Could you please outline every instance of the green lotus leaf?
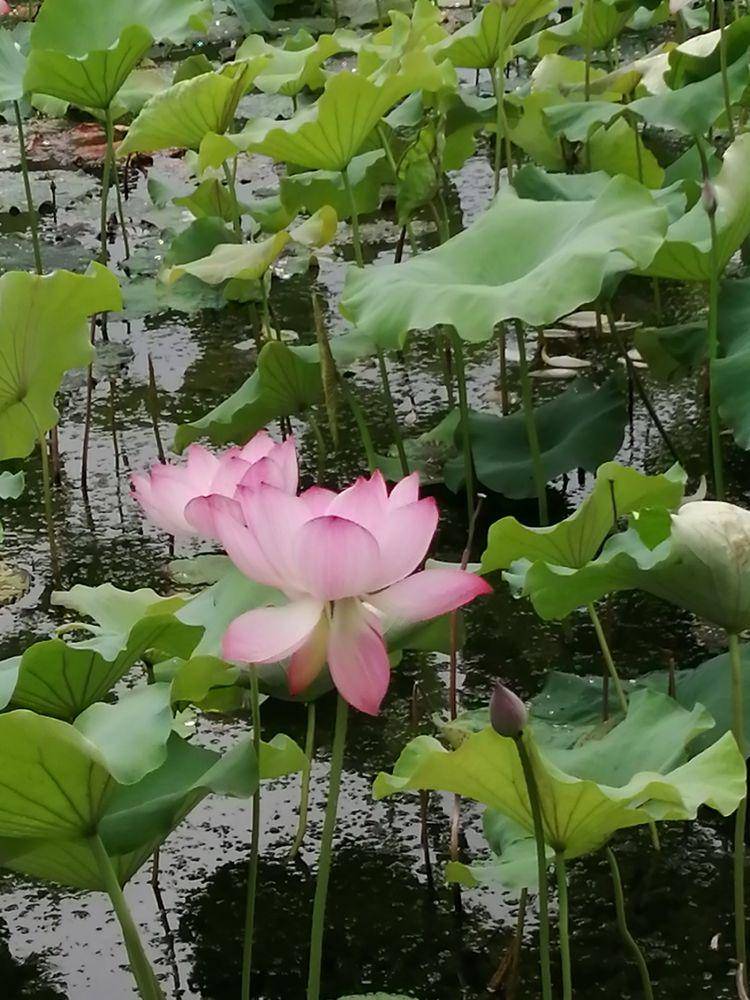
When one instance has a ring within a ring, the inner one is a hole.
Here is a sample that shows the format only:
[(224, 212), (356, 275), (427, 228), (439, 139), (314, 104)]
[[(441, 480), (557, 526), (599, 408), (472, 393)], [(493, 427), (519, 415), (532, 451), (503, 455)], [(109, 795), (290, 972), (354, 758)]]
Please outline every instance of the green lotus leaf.
[(317, 353), (308, 348), (292, 348), (276, 340), (264, 345), (259, 354), (256, 371), (234, 394), (205, 416), (189, 424), (182, 425), (177, 429), (173, 447), (179, 454), (190, 443), (206, 436), (215, 444), (246, 440), (278, 416), (296, 414), (306, 407), (322, 400), (323, 390)]
[(217, 245), (209, 256), (192, 262), (174, 266), (164, 272), (162, 278), (167, 285), (172, 284), (185, 274), (189, 274), (210, 285), (217, 285), (230, 279), (257, 280), (262, 276), (279, 256), (290, 239), (289, 232), (283, 231), (257, 243), (233, 243)]
[(45, 0), (31, 33), (31, 47), (24, 84), (25, 92), (39, 92), (88, 108), (107, 109), (136, 65), (158, 39), (182, 40), (191, 29), (203, 29), (210, 12), (210, 6), (203, 0), (113, 0), (104, 9), (98, 0)]
[(265, 65), (254, 81), (254, 85), (258, 90), (268, 93), (279, 93), (291, 97), (306, 89), (317, 91), (324, 87), (328, 75), (323, 68), (325, 61), (340, 52), (341, 46), (334, 35), (324, 34), (315, 39), (308, 34), (309, 43), (303, 47), (288, 47), (290, 39), (285, 46), (272, 46), (260, 35), (250, 35), (237, 50), (236, 57), (238, 61), (250, 58), (265, 57)]
[[(634, 343), (642, 358), (648, 365), (651, 375), (664, 382), (674, 382), (696, 371), (705, 362), (707, 349), (707, 330), (705, 320), (658, 328), (642, 328), (634, 332)], [(726, 418), (725, 408), (726, 404), (725, 392), (722, 392), (722, 416)], [(716, 384), (717, 375), (715, 370), (714, 379)]]
[[(351, 27), (362, 27), (381, 23), (383, 11), (377, 0), (337, 0), (337, 6), (339, 17), (348, 21)], [(388, 14), (395, 10), (410, 14), (413, 4), (413, 0), (389, 0), (388, 7)]]
[[(620, 378), (617, 374), (599, 388), (586, 379), (580, 378), (552, 400), (535, 407), (535, 421), (540, 442), (541, 456), (546, 482), (577, 467), (592, 471), (615, 454), (621, 445), (626, 417), (626, 407)], [(519, 411), (506, 417), (486, 413), (470, 412), (469, 423), (472, 451), (477, 478), (487, 488), (511, 498), (518, 499), (536, 495), (533, 465), (523, 413)], [(456, 491), (463, 482), (463, 461), (460, 456), (451, 460), (445, 468), (445, 479), (448, 486)]]
[(510, 57), (510, 49), (523, 29), (529, 24), (546, 16), (555, 9), (555, 4), (549, 0), (519, 0), (515, 4), (507, 6), (499, 3), (490, 3), (470, 22), (455, 32), (435, 49), (436, 53), (450, 61), (453, 65), (464, 68), (489, 69), (506, 63)]
[(31, 453), (41, 436), (57, 424), (58, 415), (54, 400), (66, 370), (87, 366), (93, 355), (86, 317), (103, 311), (120, 309), (121, 299), (117, 278), (99, 264), (92, 264), (84, 276), (58, 270), (44, 277), (17, 271), (6, 272), (0, 280), (0, 459), (21, 458)]
[(561, 99), (555, 92), (541, 91), (524, 95), (512, 91), (506, 98), (506, 103), (517, 109), (518, 113), (509, 123), (509, 135), (513, 144), (519, 147), (533, 160), (548, 170), (557, 172), (566, 170), (566, 161), (560, 140), (552, 134), (545, 114), (547, 107), (559, 105)]
[(611, 3), (606, 0), (585, 0), (580, 9), (568, 19), (557, 24), (545, 28), (514, 46), (514, 53), (528, 59), (538, 58), (571, 46), (584, 48), (592, 52), (607, 47), (620, 33), (632, 16), (636, 7), (635, 3)]
[(629, 122), (621, 118), (608, 128), (595, 131), (588, 143), (591, 170), (596, 171), (602, 170), (611, 175), (621, 174), (634, 178), (648, 188), (661, 188), (664, 178), (664, 171), (654, 155), (643, 142), (642, 138)]
[(406, 95), (420, 89), (431, 91), (442, 88), (444, 75), (424, 51), (415, 51), (406, 55), (398, 72), (377, 81), (350, 71), (343, 71), (330, 78), (322, 95), (311, 108), (298, 112), (292, 119), (280, 122), (262, 119), (250, 123), (245, 130), (230, 139), (240, 150), (261, 153), (274, 159), (313, 170), (342, 171), (361, 150), (365, 142), (385, 114)]
[[(0, 863), (11, 870), (62, 885), (97, 891), (105, 889), (89, 840), (92, 833), (99, 833), (122, 885), (130, 879), (187, 814), (211, 792), (246, 798), (254, 793), (258, 780), (258, 768), (251, 740), (244, 740), (222, 756), (171, 735), (164, 763), (132, 785), (118, 784), (108, 770), (100, 750), (70, 725), (23, 712), (15, 712), (0, 718), (0, 745), (11, 738), (25, 745), (25, 755), (19, 746), (6, 760), (21, 758), (14, 768), (14, 782), (5, 784), (0, 797)], [(67, 810), (73, 814), (65, 824)], [(22, 789), (23, 800), (16, 801)]]
[[(731, 429), (737, 444), (746, 450), (750, 448), (750, 385), (747, 380), (750, 369), (750, 325), (750, 279), (726, 281), (721, 286), (719, 298), (719, 334), (722, 356), (711, 364), (712, 382), (722, 420)], [(705, 354), (707, 342), (704, 324), (702, 346)]]
[(106, 584), (96, 588), (78, 586), (68, 593), (54, 595), (56, 602), (94, 618), (96, 624), (76, 623), (76, 627), (91, 632), (91, 639), (75, 642), (52, 639), (34, 643), (21, 655), (0, 662), (0, 708), (10, 704), (62, 719), (72, 720), (90, 706), (104, 698), (120, 678), (149, 651), (156, 651), (163, 655), (189, 656), (202, 635), (202, 630), (183, 623), (174, 616), (185, 601), (161, 597), (151, 590), (125, 592)]
[[(722, 32), (718, 29), (706, 33), (675, 48), (668, 55), (668, 69), (664, 80), (671, 89), (677, 90), (691, 84), (719, 74), (721, 69), (721, 44)], [(733, 21), (725, 28), (723, 40), (727, 67), (742, 58), (747, 62), (747, 54), (750, 43), (750, 16), (746, 15)]]
[(208, 178), (200, 183), (196, 189), (189, 195), (179, 196), (172, 199), (174, 204), (187, 209), (196, 218), (219, 218), (226, 222), (232, 222), (234, 218), (234, 202), (231, 194), (225, 185), (216, 178)]
[[(744, 762), (730, 733), (691, 760), (674, 767), (675, 761), (683, 758), (686, 742), (712, 724), (708, 714), (700, 707), (690, 714), (657, 692), (645, 692), (631, 698), (627, 720), (600, 738), (570, 751), (553, 751), (558, 763), (528, 735), (524, 735), (539, 789), (547, 845), (570, 859), (596, 851), (618, 830), (650, 822), (653, 818), (681, 820), (693, 819), (704, 804), (727, 816), (732, 813), (745, 793)], [(469, 736), (452, 752), (431, 737), (419, 736), (407, 745), (391, 774), (380, 773), (372, 790), (376, 799), (405, 790), (441, 790), (461, 795), (496, 809), (520, 829), (533, 836), (533, 826), (524, 777), (515, 741), (498, 735), (491, 727)], [(659, 715), (662, 737), (658, 746), (646, 735)], [(582, 771), (582, 776), (562, 768), (560, 760)], [(643, 761), (648, 769), (638, 769)]]
[(310, 249), (318, 249), (330, 243), (335, 237), (338, 227), (338, 218), (334, 209), (330, 205), (325, 205), (309, 218), (289, 230), (289, 237), (295, 242)]
[(24, 89), (23, 82), (26, 65), (26, 58), (13, 33), (6, 29), (0, 29), (0, 103), (16, 101), (21, 101), (24, 95)]
[(205, 710), (218, 710), (212, 700), (218, 693), (223, 712), (227, 710), (226, 696), (230, 693), (234, 696), (231, 700), (232, 708), (241, 707), (244, 701), (242, 689), (235, 687), (240, 674), (239, 668), (231, 666), (217, 657), (196, 655), (179, 664), (171, 682), (171, 692), (172, 702), (176, 705), (194, 705)]
[(167, 743), (173, 727), (170, 692), (170, 686), (166, 684), (152, 684), (134, 690), (125, 695), (114, 705), (101, 702), (92, 705), (75, 719), (75, 728), (99, 749), (113, 778), (121, 784), (132, 784), (163, 764), (167, 756)]
[[(726, 151), (721, 169), (713, 180), (717, 203), (715, 219), (717, 234), (717, 265), (722, 270), (750, 233), (750, 135), (745, 134), (738, 137)], [(680, 219), (670, 225), (662, 246), (649, 266), (642, 270), (654, 276), (696, 281), (708, 281), (712, 271), (710, 222), (707, 214), (700, 201)]]
[(489, 528), (487, 547), (482, 556), (482, 573), (508, 568), (517, 560), (524, 559), (532, 563), (539, 561), (571, 567), (582, 567), (595, 558), (617, 519), (647, 506), (663, 506), (674, 509), (682, 502), (687, 476), (677, 464), (663, 474), (650, 476), (612, 461), (598, 467), (592, 491), (572, 515), (551, 527), (533, 528), (524, 526), (513, 517), (504, 517)]
[(22, 471), (15, 473), (5, 471), (0, 474), (0, 500), (16, 499), (22, 495), (26, 484), (25, 473)]
[[(280, 179), (280, 193), (282, 204), (295, 215), (301, 210), (314, 213), (324, 206), (331, 206), (339, 219), (344, 220), (351, 216), (351, 202), (340, 172), (318, 170), (287, 175)], [(353, 192), (358, 214), (363, 216), (380, 208), (382, 187), (394, 178), (384, 151), (380, 149), (366, 152), (354, 157), (347, 168), (347, 175)]]
[[(342, 313), (386, 350), (408, 331), (450, 323), (467, 342), (489, 340), (497, 323), (516, 317), (533, 326), (545, 326), (598, 297), (605, 282), (635, 268), (645, 269), (663, 242), (668, 217), (643, 187), (626, 177), (616, 177), (593, 202), (535, 202), (517, 197), (509, 188), (502, 191), (489, 208), (470, 227), (441, 246), (400, 264), (349, 270), (341, 303)], [(500, 248), (490, 255), (487, 247)]]
[(149, 100), (131, 126), (125, 139), (118, 148), (118, 156), (125, 156), (137, 152), (151, 152), (172, 148), (198, 150), (205, 137), (210, 134), (222, 135), (232, 123), (239, 101), (265, 63), (265, 56), (254, 60), (228, 64), (218, 71), (197, 76), (180, 82)]

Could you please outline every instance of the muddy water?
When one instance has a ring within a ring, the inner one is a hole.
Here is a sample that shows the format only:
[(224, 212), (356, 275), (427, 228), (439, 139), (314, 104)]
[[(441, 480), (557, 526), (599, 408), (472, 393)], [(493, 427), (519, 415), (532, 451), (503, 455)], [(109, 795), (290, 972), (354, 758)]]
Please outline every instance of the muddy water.
[[(90, 453), (88, 505), (81, 497), (80, 476), (86, 373), (71, 374), (61, 395), (62, 482), (55, 490), (56, 520), (63, 558), (58, 582), (48, 561), (37, 459), (27, 462), (28, 490), (4, 511), (4, 558), (29, 570), (32, 585), (26, 598), (0, 612), (1, 655), (15, 655), (62, 620), (50, 601), (52, 588), (111, 581), (123, 588), (169, 589), (167, 539), (142, 522), (128, 496), (128, 474), (153, 462), (157, 448), (148, 407), (148, 356), (153, 362), (159, 394), (160, 434), (168, 444), (178, 423), (198, 417), (233, 391), (253, 366), (242, 344), (251, 335), (245, 313), (236, 308), (187, 314), (154, 310), (128, 318), (111, 317), (97, 366)], [(410, 698), (417, 678), (424, 694), (424, 720), (446, 705), (447, 662), (439, 655), (409, 654), (399, 668), (380, 719), (355, 718), (351, 726), (330, 902), (325, 997), (380, 990), (431, 1000), (481, 997), (513, 933), (514, 900), (484, 890), (463, 894), (461, 911), (440, 878), (447, 840), (447, 801), (431, 797), (429, 827), (434, 883), (428, 877), (419, 841), (418, 804), (410, 798), (372, 804), (369, 789), (377, 770), (390, 767), (411, 733)], [(220, 1000), (238, 995), (245, 864), (249, 843), (249, 805), (216, 799), (205, 802), (168, 842), (162, 853), (158, 900), (146, 867), (128, 888), (128, 896), (168, 996)], [(706, 819), (664, 829), (662, 854), (653, 853), (646, 835), (638, 831), (617, 839), (634, 933), (643, 944), (661, 1000), (718, 1000), (732, 996), (729, 824)], [(134, 996), (120, 935), (104, 896), (62, 890), (0, 874), (0, 995), (6, 1000), (128, 1000)], [(321, 701), (310, 832), (298, 863), (286, 860), (296, 823), (297, 778), (265, 786), (254, 996), (268, 1000), (294, 1000), (303, 996), (316, 844), (322, 822), (333, 711), (331, 698)], [(498, 580), (497, 594), (469, 612), (460, 676), (464, 706), (482, 705), (496, 676), (505, 677), (527, 696), (538, 690), (550, 668), (585, 672), (599, 669), (594, 637), (585, 619), (575, 616), (563, 627), (539, 622), (528, 606), (513, 601)], [(79, 267), (97, 252), (99, 187), (96, 168), (70, 169), (71, 146), (32, 126), (35, 197), (44, 204), (43, 235), (46, 266)], [(571, 900), (577, 998), (640, 997), (639, 981), (617, 938), (608, 869), (598, 857), (571, 866)], [(680, 666), (692, 666), (719, 650), (719, 639), (673, 610), (640, 595), (624, 595), (612, 601), (607, 618), (619, 669), (627, 677), (665, 664), (671, 652)], [(414, 434), (432, 426), (447, 406), (431, 339), (413, 338), (403, 362), (393, 358), (390, 371), (401, 417)], [(21, 204), (12, 129), (0, 131), (1, 263), (4, 268), (31, 266), (31, 253)], [(706, 429), (701, 401), (693, 384), (652, 388), (663, 419), (695, 470), (704, 466)], [(150, 206), (143, 176), (133, 172), (127, 212), (137, 259), (155, 264), (167, 248), (161, 229), (187, 224), (189, 217)], [(456, 228), (475, 217), (490, 202), (492, 178), (487, 149), (482, 149), (451, 182), (449, 205)], [(281, 327), (312, 343), (309, 276), (277, 280), (272, 298)], [(653, 472), (670, 464), (659, 439), (637, 403), (618, 459)], [(344, 232), (313, 280), (335, 333), (344, 329), (336, 308), (350, 249)], [(469, 350), (470, 393), (474, 405), (497, 408), (497, 346)], [(464, 544), (463, 500), (438, 489), (442, 518), (434, 554), (456, 560)], [(363, 364), (355, 378), (382, 451), (388, 446), (385, 411), (375, 368)], [(326, 484), (343, 485), (365, 466), (353, 431), (343, 415), (345, 451), (327, 460)], [(399, 232), (386, 216), (363, 221), (368, 260), (392, 260)], [(304, 709), (270, 702), (264, 710), (265, 732), (285, 731), (304, 739)], [(223, 747), (248, 726), (245, 719), (200, 721), (201, 739)], [(650, 292), (643, 284), (625, 283), (619, 307), (631, 318), (649, 316)], [(508, 511), (533, 522), (534, 504), (506, 504), (495, 497), (485, 508), (477, 539), (478, 552), (490, 521)], [(242, 194), (273, 185), (273, 167), (259, 160), (244, 168)], [(306, 482), (313, 482), (316, 465), (314, 436), (302, 422), (295, 422)], [(557, 518), (572, 510), (587, 485), (556, 483), (552, 511)], [(609, 346), (584, 337), (580, 349), (602, 373), (614, 364)], [(464, 807), (467, 856), (482, 852), (478, 812)], [(537, 998), (533, 953), (524, 950), (522, 998)], [(681, 289), (663, 288), (667, 321), (687, 309)], [(158, 156), (152, 171), (174, 177), (185, 173), (182, 161)], [(115, 267), (123, 269), (123, 245), (113, 231), (110, 249)], [(736, 483), (746, 481), (746, 460), (735, 454), (732, 469)], [(434, 239), (427, 222), (417, 228), (424, 248)], [(182, 543), (177, 555), (201, 551), (201, 546)], [(537, 382), (539, 399), (559, 390)], [(530, 944), (535, 926), (532, 914), (525, 933)], [(56, 214), (52, 212), (51, 180), (55, 183)]]

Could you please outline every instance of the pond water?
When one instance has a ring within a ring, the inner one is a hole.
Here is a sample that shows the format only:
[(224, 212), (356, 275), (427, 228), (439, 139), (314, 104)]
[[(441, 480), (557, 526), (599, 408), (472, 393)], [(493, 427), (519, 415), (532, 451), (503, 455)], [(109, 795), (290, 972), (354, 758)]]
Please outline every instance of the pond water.
[[(29, 489), (5, 514), (4, 559), (31, 574), (30, 592), (16, 604), (0, 611), (2, 656), (15, 655), (64, 619), (50, 603), (51, 590), (110, 581), (121, 588), (173, 589), (166, 568), (171, 556), (167, 538), (144, 524), (129, 496), (128, 474), (155, 461), (157, 450), (149, 400), (149, 357), (158, 391), (158, 431), (167, 446), (177, 425), (199, 417), (233, 391), (252, 369), (247, 313), (236, 307), (190, 315), (154, 310), (127, 320), (113, 315), (97, 361), (86, 503), (80, 481), (86, 390), (85, 371), (68, 378), (61, 396), (61, 480), (55, 489), (55, 519), (63, 558), (57, 581), (48, 558), (38, 467), (28, 462)], [(372, 803), (369, 790), (377, 771), (390, 768), (412, 732), (413, 683), (421, 688), (419, 729), (430, 732), (430, 716), (445, 709), (448, 664), (441, 655), (409, 653), (397, 671), (381, 718), (357, 716), (351, 722), (330, 899), (324, 997), (380, 990), (431, 1000), (483, 997), (513, 933), (517, 913), (513, 899), (479, 889), (456, 896), (441, 881), (448, 840), (449, 797), (430, 796), (428, 830), (433, 877), (428, 875), (420, 842), (418, 798)], [(222, 1000), (238, 995), (250, 805), (210, 798), (170, 837), (161, 854), (157, 894), (147, 865), (126, 891), (157, 971), (172, 997)], [(722, 1000), (734, 995), (731, 967), (732, 906), (729, 820), (666, 825), (658, 854), (643, 830), (617, 837), (633, 933), (642, 943), (660, 1000)], [(127, 1000), (135, 995), (118, 928), (104, 895), (72, 893), (0, 873), (0, 995), (9, 1000)], [(287, 860), (296, 825), (298, 777), (265, 786), (254, 991), (258, 1000), (292, 1000), (303, 995), (316, 848), (322, 821), (334, 703), (332, 696), (320, 702), (310, 828), (299, 859)], [(463, 707), (481, 706), (499, 676), (527, 696), (537, 692), (548, 670), (599, 671), (598, 649), (587, 618), (573, 615), (563, 626), (540, 622), (529, 605), (514, 601), (498, 578), (495, 595), (469, 610), (459, 676)], [(46, 265), (79, 266), (97, 253), (99, 181), (95, 162), (80, 169), (72, 128), (44, 125), (30, 127), (34, 194), (44, 205), (43, 236)], [(571, 865), (572, 936), (578, 1000), (641, 997), (638, 974), (625, 958), (615, 924), (608, 867), (601, 856)], [(681, 667), (693, 666), (722, 649), (720, 638), (678, 611), (646, 596), (624, 594), (611, 600), (604, 617), (620, 671), (626, 678), (665, 665), (671, 655)], [(448, 406), (430, 337), (415, 338), (389, 368), (400, 417), (414, 434), (432, 426)], [(137, 260), (155, 260), (166, 250), (160, 229), (186, 221), (177, 210), (154, 210), (147, 193), (145, 172), (179, 177), (185, 170), (182, 160), (158, 155), (150, 171), (132, 171), (126, 209)], [(707, 431), (703, 403), (692, 384), (650, 388), (664, 421), (690, 464), (705, 467)], [(0, 263), (24, 268), (32, 262), (25, 217), (15, 211), (20, 191), (13, 131), (0, 130), (1, 202)], [(459, 174), (452, 176), (449, 206), (456, 232), (491, 200), (491, 152), (482, 146)], [(276, 279), (272, 298), (278, 325), (314, 343), (308, 274)], [(671, 462), (637, 401), (618, 459), (653, 473)], [(323, 252), (315, 284), (333, 331), (344, 329), (336, 305), (351, 250), (343, 229), (332, 251)], [(495, 343), (467, 352), (471, 399), (497, 408), (498, 357)], [(456, 561), (465, 545), (464, 500), (438, 489), (442, 518), (434, 555)], [(325, 485), (342, 486), (365, 467), (354, 429), (342, 413), (342, 450), (326, 462)], [(361, 365), (354, 375), (381, 452), (390, 441), (376, 367)], [(392, 260), (400, 233), (387, 211), (363, 224), (367, 260)], [(264, 707), (265, 732), (283, 731), (304, 742), (304, 707), (273, 701)], [(481, 552), (488, 524), (505, 512), (534, 523), (535, 506), (492, 499), (482, 510), (473, 557)], [(245, 718), (201, 719), (203, 739), (220, 748), (248, 727)], [(556, 520), (571, 511), (592, 482), (574, 477), (556, 485), (551, 512)], [(625, 283), (618, 310), (632, 320), (648, 317), (653, 306), (645, 286)], [(308, 485), (316, 477), (315, 437), (303, 421), (293, 421)], [(610, 345), (585, 334), (579, 348), (600, 373), (612, 368)], [(243, 194), (273, 184), (270, 165), (254, 160), (241, 177)], [(478, 812), (463, 805), (466, 857), (483, 851)], [(519, 998), (536, 1000), (535, 952), (523, 951)], [(732, 453), (729, 497), (745, 503), (746, 459)], [(695, 309), (666, 285), (662, 290), (666, 322)], [(113, 265), (124, 269), (123, 246), (112, 230)], [(416, 229), (423, 248), (435, 240), (427, 218)], [(559, 391), (555, 383), (536, 382), (539, 398)], [(525, 933), (530, 945), (536, 925), (530, 912)], [(182, 543), (176, 555), (202, 551)]]

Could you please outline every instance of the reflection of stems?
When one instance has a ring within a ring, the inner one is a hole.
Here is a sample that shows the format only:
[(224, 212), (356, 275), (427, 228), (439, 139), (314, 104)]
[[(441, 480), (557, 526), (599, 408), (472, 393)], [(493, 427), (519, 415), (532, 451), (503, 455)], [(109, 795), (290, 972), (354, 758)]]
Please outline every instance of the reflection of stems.
[[(747, 793), (738, 807), (735, 820), (734, 863), (734, 892), (736, 959), (743, 972), (747, 989), (747, 962), (745, 900), (745, 842), (744, 838), (747, 812)], [(728, 638), (731, 669), (732, 721), (732, 731), (744, 761), (745, 751), (742, 664), (738, 635), (730, 634)]]
[[(258, 774), (258, 786), (253, 797), (252, 816), (251, 850), (248, 868), (248, 875), (242, 968), (242, 1000), (249, 1000), (251, 980), (252, 958), (254, 938), (255, 910), (258, 876), (261, 809), (260, 770)], [(256, 761), (256, 766), (260, 769), (260, 744), (261, 738), (260, 703), (257, 670), (251, 667), (250, 677), (251, 683), (251, 702), (253, 733), (253, 743)]]
[(126, 901), (110, 858), (98, 834), (94, 834), (88, 841), (97, 864), (102, 882), (109, 896), (122, 930), (132, 972), (142, 1000), (163, 1000), (163, 994), (145, 952), (135, 923)]
[(542, 815), (540, 797), (532, 762), (523, 740), (523, 734), (519, 734), (515, 740), (523, 770), (531, 809), (536, 846), (539, 888), (539, 928), (540, 956), (543, 1000), (552, 1000), (549, 911), (546, 845)]
[(302, 774), (298, 823), (297, 832), (290, 853), (290, 859), (296, 857), (303, 843), (307, 828), (309, 808), (309, 796), (311, 773), (315, 750), (316, 706), (314, 701), (310, 701), (307, 706), (307, 722), (305, 751), (306, 763)]
[(38, 222), (31, 189), (22, 118), (19, 101), (13, 101), (18, 135), (20, 159), (26, 198), (36, 271), (39, 275), (43, 273), (43, 269), (38, 229)]
[(558, 888), (559, 924), (559, 939), (561, 958), (563, 985), (563, 1000), (572, 1000), (572, 978), (570, 948), (568, 892), (566, 866), (563, 852), (556, 852), (555, 857), (555, 864)]
[(242, 233), (241, 214), (237, 197), (235, 180), (234, 175), (225, 159), (222, 166), (227, 186), (231, 201), (233, 224), (234, 232), (238, 242), (242, 242), (243, 235)]
[(674, 459), (681, 464), (680, 457), (669, 435), (661, 421), (652, 403), (638, 372), (633, 363), (621, 334), (616, 325), (611, 305), (607, 303), (606, 310), (610, 330), (619, 351), (626, 365), (633, 384), (650, 417)]
[(549, 523), (546, 491), (546, 479), (534, 411), (531, 381), (529, 376), (523, 327), (520, 322), (516, 320), (516, 334), (519, 356), (519, 365), (521, 380), (522, 403), (527, 436), (538, 502), (540, 525), (545, 526)]
[(319, 1000), (321, 984), (321, 973), (326, 906), (331, 867), (333, 839), (336, 823), (348, 718), (348, 704), (342, 697), (338, 695), (336, 718), (332, 751), (328, 798), (321, 841), (312, 920), (307, 996), (307, 1000)]
[(474, 470), (471, 446), (471, 440), (469, 420), (469, 411), (463, 348), (460, 336), (455, 329), (451, 329), (452, 338), (453, 356), (458, 388), (459, 406), (461, 422), (465, 486), (466, 491), (469, 523), (471, 523), (474, 512)]
[(631, 933), (627, 923), (624, 894), (621, 877), (617, 860), (611, 848), (607, 846), (605, 852), (611, 871), (614, 889), (617, 924), (624, 942), (631, 951), (641, 977), (643, 991), (645, 1000), (654, 1000), (654, 995), (648, 968), (642, 952), (637, 942)]
[(116, 161), (114, 146), (114, 131), (111, 116), (108, 114), (106, 121), (106, 134), (108, 155), (110, 159), (116, 193), (117, 211), (122, 235), (125, 254), (125, 259), (130, 259), (130, 249), (121, 190)]
[(54, 574), (57, 575), (59, 567), (59, 559), (54, 527), (52, 503), (51, 482), (48, 447), (47, 440), (30, 408), (26, 403), (22, 403), (35, 429), (40, 450), (44, 501), (46, 522), (50, 552)]
[(719, 266), (717, 256), (717, 235), (714, 210), (708, 212), (711, 237), (708, 329), (709, 400), (709, 406), (711, 445), (714, 479), (714, 491), (717, 499), (722, 500), (725, 496), (723, 463), (717, 395), (714, 385), (714, 369), (718, 354), (718, 308), (719, 286)]
[(622, 712), (627, 715), (628, 706), (627, 699), (600, 620), (597, 612), (592, 602), (587, 605), (589, 614), (595, 630), (605, 664), (616, 691)]

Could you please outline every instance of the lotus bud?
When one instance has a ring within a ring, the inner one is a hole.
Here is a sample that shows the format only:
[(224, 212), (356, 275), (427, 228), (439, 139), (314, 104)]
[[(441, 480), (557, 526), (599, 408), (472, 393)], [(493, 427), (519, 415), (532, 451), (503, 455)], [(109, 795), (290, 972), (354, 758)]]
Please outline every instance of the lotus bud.
[(498, 734), (505, 737), (516, 738), (521, 734), (528, 721), (528, 714), (525, 704), (518, 696), (502, 683), (498, 682), (491, 697), (489, 709), (490, 721), (493, 728)]
[(706, 179), (702, 185), (701, 194), (701, 200), (704, 209), (709, 216), (715, 215), (717, 207), (717, 197), (715, 187), (710, 179)]

